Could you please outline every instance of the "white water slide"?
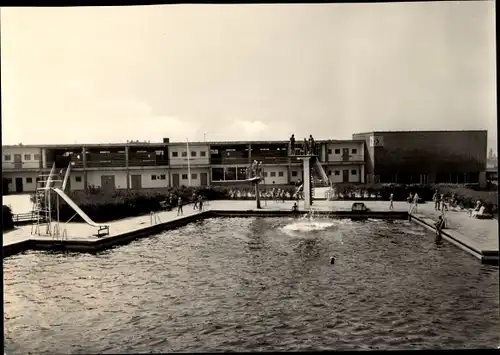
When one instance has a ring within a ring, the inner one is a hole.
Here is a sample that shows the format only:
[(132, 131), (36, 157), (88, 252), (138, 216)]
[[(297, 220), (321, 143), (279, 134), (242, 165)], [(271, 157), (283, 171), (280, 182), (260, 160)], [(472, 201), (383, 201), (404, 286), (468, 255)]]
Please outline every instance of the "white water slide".
[[(89, 225), (93, 227), (95, 227), (99, 229), (98, 235), (104, 235), (109, 234), (109, 225), (106, 225), (98, 224), (91, 219), (75, 202), (60, 189), (58, 188), (52, 188), (52, 190), (56, 192), (64, 201), (66, 201), (70, 207), (72, 207), (75, 212)], [(105, 234), (101, 234), (101, 230), (106, 232)]]
[(322, 166), (318, 158), (316, 157), (314, 164), (315, 164), (316, 170), (319, 174), (321, 177), (321, 178), (325, 184), (329, 184), (329, 179)]

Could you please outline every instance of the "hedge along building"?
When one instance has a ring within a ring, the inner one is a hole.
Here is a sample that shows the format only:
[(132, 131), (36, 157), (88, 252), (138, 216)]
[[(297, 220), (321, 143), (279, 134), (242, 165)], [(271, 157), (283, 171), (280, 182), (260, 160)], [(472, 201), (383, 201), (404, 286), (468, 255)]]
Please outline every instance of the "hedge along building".
[(487, 130), (473, 130), (469, 131), (381, 131), (353, 134), (353, 139), (365, 139), (365, 169), (367, 182), (398, 183), (434, 183), (473, 184), (485, 185), (486, 181), (487, 135)]

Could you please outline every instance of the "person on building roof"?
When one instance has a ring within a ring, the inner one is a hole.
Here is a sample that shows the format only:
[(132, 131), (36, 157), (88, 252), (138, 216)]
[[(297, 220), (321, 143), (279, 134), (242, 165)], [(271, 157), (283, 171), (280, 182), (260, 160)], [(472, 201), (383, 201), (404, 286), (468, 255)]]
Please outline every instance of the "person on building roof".
[(309, 146), (308, 142), (306, 138), (304, 138), (303, 149), (303, 154), (305, 155), (309, 154)]
[(291, 155), (295, 155), (295, 138), (293, 133), (290, 138), (290, 143)]
[(315, 147), (315, 143), (314, 139), (311, 134), (309, 138), (309, 154), (314, 154)]

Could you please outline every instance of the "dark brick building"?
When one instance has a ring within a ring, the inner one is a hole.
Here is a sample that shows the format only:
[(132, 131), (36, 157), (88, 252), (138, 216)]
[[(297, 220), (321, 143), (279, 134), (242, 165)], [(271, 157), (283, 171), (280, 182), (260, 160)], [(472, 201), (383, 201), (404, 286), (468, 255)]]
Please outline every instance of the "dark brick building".
[(487, 154), (487, 130), (478, 131), (399, 131), (373, 132), (353, 134), (352, 139), (365, 139), (365, 182), (402, 183), (484, 183), (485, 177)]

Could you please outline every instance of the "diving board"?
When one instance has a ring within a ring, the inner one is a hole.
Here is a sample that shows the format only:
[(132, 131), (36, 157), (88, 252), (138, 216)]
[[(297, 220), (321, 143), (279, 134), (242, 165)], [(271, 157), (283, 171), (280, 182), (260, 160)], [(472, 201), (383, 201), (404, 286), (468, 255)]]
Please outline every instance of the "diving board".
[[(98, 228), (98, 236), (109, 235), (109, 225), (98, 224), (91, 219), (74, 201), (59, 188), (52, 188), (52, 190), (56, 192), (69, 206), (73, 208), (73, 209), (87, 224), (93, 227)], [(105, 232), (102, 235), (101, 232)]]

